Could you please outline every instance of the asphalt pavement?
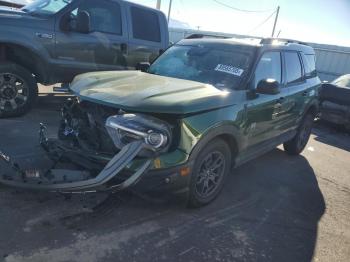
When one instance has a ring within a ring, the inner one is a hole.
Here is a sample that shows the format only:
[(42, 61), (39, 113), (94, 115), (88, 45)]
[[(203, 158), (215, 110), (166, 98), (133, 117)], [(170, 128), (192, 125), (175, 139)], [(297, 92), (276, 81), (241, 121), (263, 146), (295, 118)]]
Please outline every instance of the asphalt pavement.
[[(130, 192), (109, 195), (105, 194), (75, 195), (70, 198), (55, 194), (22, 191), (0, 185), (0, 260), (8, 262), (17, 261), (54, 262), (82, 261), (86, 262), (105, 261), (277, 261), (350, 261), (350, 135), (341, 130), (317, 122), (310, 141), (302, 155), (295, 157), (288, 156), (280, 147), (261, 157), (246, 164), (232, 172), (221, 195), (211, 205), (198, 209), (187, 209), (183, 202), (166, 200), (163, 196), (148, 196)], [(11, 155), (24, 167), (48, 166), (48, 159), (38, 145), (38, 128), (41, 121), (48, 126), (49, 136), (55, 136), (59, 117), (59, 106), (66, 97), (49, 95), (40, 98), (38, 104), (28, 115), (18, 118), (0, 120), (0, 149)], [(0, 172), (6, 172), (4, 165), (0, 164)]]

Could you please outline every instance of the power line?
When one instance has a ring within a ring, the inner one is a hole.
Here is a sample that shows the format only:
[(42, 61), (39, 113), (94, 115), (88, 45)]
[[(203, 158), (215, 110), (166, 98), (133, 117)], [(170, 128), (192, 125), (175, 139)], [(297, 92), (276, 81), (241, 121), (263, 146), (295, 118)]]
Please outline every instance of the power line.
[(275, 11), (272, 13), (265, 19), (255, 27), (251, 30), (248, 32), (248, 34), (254, 31), (266, 23), (277, 11)]
[(222, 2), (217, 0), (213, 0), (214, 2), (227, 8), (229, 8), (236, 11), (251, 13), (259, 13), (268, 12), (272, 11), (272, 9), (268, 10), (247, 10), (234, 7), (226, 4)]
[(276, 15), (273, 28), (271, 37), (274, 37), (276, 27), (279, 14), (280, 8), (280, 6), (278, 6), (276, 11)]
[(170, 18), (172, 6), (172, 0), (170, 0), (169, 4), (168, 17), (168, 25), (170, 22)]

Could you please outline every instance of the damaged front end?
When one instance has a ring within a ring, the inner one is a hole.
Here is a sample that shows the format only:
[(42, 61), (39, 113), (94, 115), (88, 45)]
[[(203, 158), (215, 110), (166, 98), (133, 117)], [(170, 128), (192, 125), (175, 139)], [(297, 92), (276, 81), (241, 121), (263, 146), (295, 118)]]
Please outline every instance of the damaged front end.
[[(41, 146), (47, 153), (53, 164), (48, 170), (23, 170), (9, 157), (0, 151), (0, 158), (12, 168), (11, 174), (0, 174), (0, 183), (11, 186), (27, 189), (44, 190), (53, 192), (70, 193), (79, 193), (103, 191), (119, 191), (136, 184), (147, 172), (152, 165), (153, 159), (161, 153), (168, 150), (172, 142), (172, 128), (167, 122), (149, 115), (137, 114), (127, 114), (121, 111), (86, 101), (80, 102), (77, 98), (67, 102), (62, 109), (62, 116), (57, 139), (48, 139), (45, 134), (46, 130), (45, 125), (40, 126), (39, 138)], [(136, 162), (138, 163), (132, 171), (128, 168)], [(128, 175), (123, 174), (127, 171)]]

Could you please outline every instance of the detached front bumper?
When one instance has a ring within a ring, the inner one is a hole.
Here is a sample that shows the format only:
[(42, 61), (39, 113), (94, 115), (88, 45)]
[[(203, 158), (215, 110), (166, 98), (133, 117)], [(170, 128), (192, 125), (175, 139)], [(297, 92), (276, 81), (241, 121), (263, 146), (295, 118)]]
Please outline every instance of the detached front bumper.
[[(84, 193), (109, 191), (116, 192), (132, 187), (136, 190), (142, 192), (156, 191), (176, 193), (182, 193), (188, 190), (188, 186), (190, 177), (191, 164), (188, 162), (168, 168), (152, 169), (154, 161), (152, 157), (141, 161), (138, 165), (133, 167), (132, 171), (128, 168), (130, 164), (134, 163), (135, 158), (142, 150), (149, 149), (148, 145), (141, 141), (132, 142), (123, 147), (113, 158), (99, 155), (67, 147), (58, 140), (50, 140), (45, 137), (45, 128), (42, 124), (40, 131), (40, 144), (54, 163), (53, 167), (47, 170), (23, 169), (8, 156), (0, 151), (0, 162), (5, 162), (10, 167), (10, 171), (6, 173), (0, 169), (0, 183), (9, 186), (31, 190), (39, 190), (52, 192), (69, 193)], [(68, 164), (66, 163), (74, 164), (75, 168), (60, 168), (56, 167), (61, 163)], [(187, 171), (185, 175), (183, 170)]]
[(41, 172), (33, 170), (21, 170), (18, 165), (19, 164), (14, 163), (10, 157), (1, 152), (0, 153), (0, 159), (10, 165), (13, 171), (12, 174), (5, 174), (0, 176), (0, 183), (10, 186), (26, 189), (31, 189), (65, 193), (107, 191), (109, 190), (118, 191), (125, 189), (137, 183), (146, 173), (152, 162), (152, 159), (148, 159), (138, 170), (122, 182), (117, 184), (112, 182), (125, 167), (136, 157), (139, 152), (145, 148), (145, 143), (138, 141), (126, 145), (118, 154), (113, 157), (99, 174), (92, 178), (88, 171), (56, 169), (51, 169), (45, 172)]

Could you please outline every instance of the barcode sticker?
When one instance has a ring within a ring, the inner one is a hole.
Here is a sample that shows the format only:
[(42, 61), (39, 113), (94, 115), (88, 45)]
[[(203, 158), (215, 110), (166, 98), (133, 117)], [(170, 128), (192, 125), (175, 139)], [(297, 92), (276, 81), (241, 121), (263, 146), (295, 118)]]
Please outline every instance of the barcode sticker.
[(239, 68), (228, 65), (218, 64), (215, 69), (215, 71), (218, 71), (230, 74), (237, 76), (241, 76), (243, 74), (244, 70)]

